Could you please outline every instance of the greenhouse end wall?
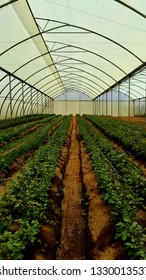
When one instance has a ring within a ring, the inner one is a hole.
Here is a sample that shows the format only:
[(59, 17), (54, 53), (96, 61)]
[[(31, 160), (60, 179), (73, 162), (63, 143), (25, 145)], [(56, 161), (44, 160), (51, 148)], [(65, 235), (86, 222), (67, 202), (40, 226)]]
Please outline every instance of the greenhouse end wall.
[[(28, 114), (43, 113), (43, 114), (52, 113), (66, 115), (72, 114), (74, 115), (78, 114), (82, 115), (84, 114), (112, 116), (128, 116), (141, 115), (141, 112), (144, 112), (144, 107), (143, 103), (135, 102), (131, 101), (130, 104), (126, 101), (119, 101), (121, 102), (115, 101), (107, 101), (77, 100), (55, 100), (51, 103), (45, 104), (39, 104), (39, 106), (36, 105), (38, 104), (32, 103), (32, 109), (29, 105), (29, 110), (25, 110), (24, 115)], [(9, 100), (6, 100), (5, 104), (1, 113), (0, 119), (11, 118), (10, 105), (10, 104)], [(14, 107), (13, 110), (12, 118), (18, 117), (23, 115), (23, 109), (21, 105), (18, 111)], [(13, 101), (12, 103), (12, 108), (13, 106)]]
[(54, 100), (54, 113), (57, 114), (61, 114), (65, 115), (74, 114), (72, 115), (81, 114), (79, 115), (88, 114), (100, 115), (125, 116), (129, 116), (127, 115), (133, 116), (134, 114), (134, 104), (131, 100), (130, 105), (130, 107), (127, 101), (119, 101), (121, 102), (115, 101), (99, 101), (101, 102), (95, 101), (87, 101), (77, 100), (73, 101), (69, 100), (65, 101), (65, 100), (62, 101)]
[(54, 100), (54, 113), (57, 114), (61, 114), (65, 115), (74, 114), (72, 115), (81, 114), (79, 115), (86, 114), (93, 114), (93, 101), (89, 101), (75, 100), (66, 100), (68, 101), (62, 100), (63, 101)]

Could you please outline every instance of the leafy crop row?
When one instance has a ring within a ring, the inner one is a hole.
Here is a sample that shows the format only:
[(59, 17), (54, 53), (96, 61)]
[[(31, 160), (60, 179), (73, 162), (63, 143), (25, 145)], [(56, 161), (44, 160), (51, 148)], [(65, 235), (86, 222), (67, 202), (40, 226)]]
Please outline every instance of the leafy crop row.
[[(111, 147), (109, 153), (106, 150), (107, 141), (106, 144), (103, 139), (99, 139), (99, 134), (82, 118), (78, 115), (78, 121), (79, 125), (80, 133), (86, 145), (91, 157), (93, 167), (98, 177), (99, 186), (103, 193), (103, 197), (108, 203), (111, 207), (112, 211), (111, 213), (115, 219), (116, 225), (116, 238), (121, 239), (124, 243), (130, 259), (146, 259), (146, 248), (144, 247), (146, 240), (146, 234), (145, 229), (140, 226), (137, 219), (136, 214), (136, 209), (141, 205), (143, 201), (139, 195), (139, 191), (137, 191), (139, 184), (137, 180), (137, 185), (138, 186), (134, 185), (136, 191), (133, 191), (133, 183), (129, 182), (129, 180), (124, 180), (123, 177), (125, 166), (123, 168), (123, 172), (121, 172), (123, 163), (122, 159), (120, 167), (120, 161), (118, 163), (119, 173), (113, 165), (110, 159), (114, 160), (116, 163), (116, 157), (123, 158), (123, 155), (111, 153)], [(145, 188), (145, 180), (140, 182), (143, 182)], [(104, 145), (102, 147), (102, 140)], [(142, 184), (141, 189), (142, 191)]]
[(92, 136), (95, 141), (95, 142), (104, 154), (110, 161), (110, 162), (117, 172), (120, 174), (121, 178), (121, 183), (123, 184), (127, 183), (132, 192), (139, 194), (138, 195), (143, 197), (146, 201), (146, 179), (143, 174), (142, 172), (137, 166), (124, 152), (120, 152), (116, 149), (115, 149), (110, 141), (106, 139), (100, 134), (94, 134), (94, 131)]
[[(0, 129), (2, 129), (15, 126), (23, 123), (39, 119), (49, 116), (48, 114), (34, 114), (32, 115), (26, 115), (21, 117), (11, 118), (13, 119), (0, 120)], [(51, 117), (51, 114), (50, 115)]]
[(31, 128), (37, 124), (43, 124), (51, 120), (55, 116), (50, 116), (45, 118), (44, 118), (40, 120), (37, 120), (19, 125), (11, 128), (5, 129), (0, 132), (0, 146), (2, 146), (1, 150), (5, 150), (5, 148), (3, 147), (7, 146), (5, 145), (15, 140), (16, 139), (20, 138), (22, 132), (24, 132), (26, 130)]
[(48, 133), (60, 120), (64, 118), (64, 116), (59, 116), (59, 117), (43, 127), (41, 127), (35, 131), (30, 135), (28, 135), (22, 139), (20, 139), (20, 141), (24, 141), (24, 138), (26, 142), (22, 143), (22, 145), (17, 147), (17, 148), (10, 151), (10, 152), (5, 154), (0, 157), (0, 168), (2, 172), (6, 171), (11, 165), (14, 161), (14, 160), (22, 155), (27, 153), (29, 151), (33, 151), (37, 149), (42, 142), (42, 141), (47, 140), (48, 134)]
[(0, 217), (1, 221), (0, 232), (0, 259), (24, 259), (25, 251), (27, 247), (35, 244), (37, 239), (41, 223), (46, 220), (45, 211), (47, 206), (50, 201), (48, 195), (48, 191), (51, 187), (51, 183), (54, 176), (58, 157), (61, 149), (65, 141), (70, 121), (71, 116), (65, 118), (61, 125), (57, 128), (52, 136), (48, 140), (47, 144), (42, 146), (35, 152), (35, 156), (28, 161), (29, 167), (22, 169), (17, 178), (13, 181), (9, 187), (8, 193), (3, 196), (0, 202)]
[(146, 156), (146, 137), (145, 139), (146, 134), (144, 128), (143, 130), (139, 130), (133, 129), (133, 125), (131, 123), (127, 127), (126, 122), (122, 122), (122, 126), (119, 121), (109, 119), (109, 118), (86, 115), (85, 117), (93, 123), (99, 128), (108, 136), (116, 140), (121, 144), (127, 149), (128, 149), (135, 155), (139, 158), (143, 160), (145, 160)]

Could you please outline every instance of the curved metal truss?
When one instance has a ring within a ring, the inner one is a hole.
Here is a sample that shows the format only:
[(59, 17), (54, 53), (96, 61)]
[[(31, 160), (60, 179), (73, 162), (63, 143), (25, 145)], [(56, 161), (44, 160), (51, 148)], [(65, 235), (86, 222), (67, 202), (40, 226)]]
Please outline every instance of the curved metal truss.
[[(12, 71), (9, 71), (9, 65), (4, 67), (0, 67), (0, 71), (6, 72), (0, 80), (3, 86), (0, 93), (0, 97), (2, 101), (0, 105), (0, 114), (5, 114), (5, 117), (23, 114), (27, 112), (34, 112), (47, 110), (49, 113), (52, 109), (52, 100), (60, 95), (68, 92), (74, 90), (86, 95), (94, 101), (101, 100), (101, 96), (105, 95), (110, 92), (118, 88), (118, 93), (122, 87), (126, 95), (131, 100), (145, 96), (145, 85), (146, 81), (142, 80), (142, 71), (146, 68), (146, 63), (141, 54), (137, 52), (130, 46), (124, 42), (121, 42), (118, 37), (111, 36), (95, 28), (87, 27), (77, 24), (70, 20), (58, 20), (62, 17), (55, 18), (34, 16), (29, 0), (22, 0), (28, 12), (34, 27), (33, 32), (24, 18), (22, 22), (23, 27), (26, 31), (24, 38), (13, 42), (6, 48), (1, 48), (0, 58), (7, 58), (13, 56), (13, 50), (15, 53), (17, 49), (22, 48), (29, 44), (33, 46), (37, 51), (33, 54), (29, 56), (24, 54), (24, 58), (13, 65)], [(81, 44), (79, 38), (83, 36), (94, 36), (95, 40), (102, 44), (108, 44), (113, 47), (114, 53), (107, 52), (91, 46), (91, 44)], [(135, 8), (119, 0), (114, 0), (118, 6), (123, 6), (138, 17), (145, 19), (146, 15)], [(129, 59), (128, 63), (132, 62), (135, 67), (131, 72), (127, 71), (124, 64), (118, 62), (120, 55), (124, 60)], [(6, 9), (8, 5), (15, 7), (21, 3), (17, 0), (3, 1), (3, 3), (0, 7), (1, 10)], [(68, 40), (69, 36), (74, 38), (78, 38), (78, 41)], [(134, 76), (138, 83), (142, 81), (141, 85), (134, 83)], [(18, 17), (21, 20), (20, 14)], [(139, 73), (141, 76), (137, 77)], [(15, 11), (17, 16), (17, 10)]]

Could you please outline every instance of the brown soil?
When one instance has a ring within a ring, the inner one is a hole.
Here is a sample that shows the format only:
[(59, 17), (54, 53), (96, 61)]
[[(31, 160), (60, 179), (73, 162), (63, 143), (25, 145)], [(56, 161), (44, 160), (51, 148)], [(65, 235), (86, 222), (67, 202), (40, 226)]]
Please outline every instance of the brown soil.
[(14, 146), (13, 147), (6, 150), (1, 153), (0, 152), (0, 156), (5, 156), (3, 155), (7, 154), (12, 151), (22, 146), (28, 142), (29, 142), (35, 138), (33, 137), (29, 139), (25, 141), (24, 141), (21, 143)]
[(122, 117), (123, 116), (117, 117), (115, 117), (107, 116), (114, 119), (121, 119), (127, 121), (138, 123), (145, 123), (145, 121), (146, 121), (144, 117), (131, 117), (133, 116), (129, 117), (124, 116)]
[[(23, 143), (17, 144), (11, 148), (8, 149), (1, 153), (0, 152), (0, 156), (2, 156), (12, 151), (13, 150), (14, 150), (33, 140), (36, 136), (34, 136), (32, 137), (27, 140), (22, 142)], [(28, 133), (23, 132), (26, 133), (22, 136), (23, 138), (26, 134), (30, 134), (30, 133), (34, 131), (39, 127), (43, 125), (41, 124), (40, 124), (36, 125), (36, 126), (32, 128), (27, 130), (28, 131), (29, 131), (29, 133), (27, 132)], [(57, 125), (52, 128), (51, 131), (48, 132), (48, 136), (51, 136), (57, 127), (61, 124), (62, 120), (60, 121), (59, 121)]]
[[(33, 156), (35, 152), (36, 151), (32, 150), (30, 151), (16, 159), (8, 169), (4, 172), (0, 174), (0, 178), (4, 178), (5, 180), (5, 185), (9, 183), (12, 178), (16, 177), (18, 172), (21, 168), (23, 166), (28, 163), (26, 163), (26, 162), (29, 157), (33, 157)], [(10, 149), (5, 151), (5, 152), (1, 154), (3, 155), (11, 151), (12, 150), (17, 148), (32, 140), (34, 137), (30, 139), (18, 145), (17, 145)], [(49, 131), (48, 136), (48, 137), (52, 135), (53, 133), (61, 123), (63, 121), (59, 121), (56, 126), (53, 127), (51, 131)], [(5, 192), (5, 186), (0, 186), (1, 192)], [(45, 142), (46, 144), (46, 139)], [(43, 145), (43, 142), (42, 143)]]
[(39, 235), (39, 239), (42, 242), (35, 248), (31, 248), (27, 250), (25, 258), (27, 259), (40, 260), (49, 260), (53, 259), (64, 260), (88, 259), (97, 260), (106, 260), (125, 259), (125, 253), (122, 244), (120, 244), (114, 240), (115, 232), (115, 225), (110, 213), (111, 213), (110, 208), (103, 200), (100, 192), (98, 188), (98, 179), (93, 170), (89, 154), (87, 152), (84, 144), (79, 137), (77, 121), (74, 116), (68, 133), (67, 140), (61, 152), (56, 170), (56, 172), (52, 186), (48, 194), (49, 202), (47, 210), (47, 218), (46, 223), (41, 226)]
[(45, 125), (43, 124), (37, 124), (31, 128), (28, 129), (24, 131), (20, 134), (20, 138), (25, 136), (25, 135), (29, 134), (33, 132), (39, 127)]
[(77, 136), (77, 127), (76, 118), (74, 117), (73, 119), (71, 135), (71, 146), (70, 146), (68, 162), (66, 167), (65, 174), (63, 182), (64, 190), (64, 197), (62, 205), (63, 213), (62, 218), (62, 222), (61, 237), (60, 246), (58, 250), (58, 254), (57, 259), (59, 260), (63, 260), (85, 259), (85, 220), (82, 214), (82, 205), (81, 201), (82, 197), (82, 185), (81, 170), (80, 153), (80, 149), (79, 142)]
[(90, 239), (87, 245), (87, 256), (89, 259), (100, 260), (111, 260), (120, 259), (124, 258), (124, 250), (123, 246), (114, 240), (115, 232), (115, 225), (110, 213), (110, 208), (102, 198), (100, 192), (98, 188), (98, 179), (93, 170), (91, 162), (90, 157), (87, 153), (83, 142), (81, 142), (82, 165), (83, 177), (83, 182), (85, 189), (85, 194), (86, 200), (88, 204), (87, 211), (87, 220), (88, 234)]
[(115, 234), (115, 226), (110, 214), (110, 207), (102, 200), (100, 191), (98, 189), (98, 179), (93, 170), (89, 155), (86, 150), (84, 144), (79, 138), (77, 122), (75, 117), (73, 117), (71, 135), (71, 143), (69, 151), (67, 164), (64, 173), (64, 178), (61, 184), (64, 188), (64, 196), (62, 206), (63, 213), (62, 214), (61, 235), (56, 257), (59, 260), (73, 260), (77, 259), (84, 260), (82, 259), (107, 260), (124, 259), (125, 253), (122, 245), (115, 242), (114, 238)]

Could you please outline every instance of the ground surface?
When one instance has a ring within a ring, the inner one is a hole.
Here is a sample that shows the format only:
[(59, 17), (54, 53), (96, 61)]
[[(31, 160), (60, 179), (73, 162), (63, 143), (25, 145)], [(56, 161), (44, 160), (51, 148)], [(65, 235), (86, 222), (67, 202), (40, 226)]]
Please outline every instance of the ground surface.
[[(98, 188), (98, 179), (92, 167), (90, 157), (82, 140), (79, 136), (77, 121), (73, 116), (66, 142), (61, 152), (56, 170), (56, 174), (49, 195), (53, 201), (48, 207), (48, 220), (51, 218), (53, 222), (42, 225), (40, 232), (41, 245), (33, 249), (33, 252), (27, 256), (30, 259), (43, 260), (48, 259), (69, 260), (82, 259), (105, 260), (126, 259), (126, 255), (124, 251), (123, 245), (114, 241), (115, 229), (115, 225), (111, 215), (111, 209), (103, 200), (100, 192)], [(130, 118), (130, 121), (140, 122), (144, 122), (145, 118)], [(1, 191), (3, 192), (6, 186), (1, 186)], [(113, 144), (120, 150), (122, 148), (114, 143)], [(139, 215), (144, 216), (142, 210)], [(127, 117), (121, 119), (129, 120)], [(11, 176), (16, 176), (12, 172)]]
[(119, 116), (121, 117), (112, 117), (113, 119), (116, 118), (115, 119), (119, 118), (123, 120), (137, 123), (146, 123), (146, 119), (143, 117), (125, 117)]
[(124, 251), (122, 245), (115, 242), (114, 238), (115, 230), (115, 226), (110, 214), (110, 209), (106, 203), (102, 200), (100, 191), (98, 189), (98, 180), (92, 167), (90, 158), (86, 150), (84, 143), (79, 138), (77, 122), (75, 116), (72, 121), (71, 138), (71, 142), (67, 164), (65, 170), (63, 183), (64, 191), (64, 198), (62, 204), (62, 209), (63, 211), (62, 216), (61, 233), (60, 244), (57, 253), (57, 259), (118, 259), (123, 258)]

